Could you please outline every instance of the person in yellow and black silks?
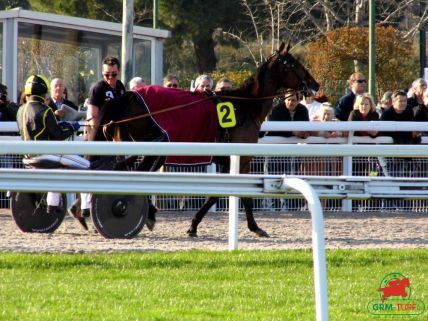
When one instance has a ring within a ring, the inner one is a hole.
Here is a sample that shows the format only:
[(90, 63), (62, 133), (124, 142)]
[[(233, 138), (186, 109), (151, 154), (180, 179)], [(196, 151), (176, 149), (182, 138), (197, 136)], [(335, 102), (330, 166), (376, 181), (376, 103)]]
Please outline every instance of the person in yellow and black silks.
[[(33, 141), (48, 140), (61, 141), (73, 136), (80, 126), (78, 122), (71, 123), (65, 122), (57, 122), (53, 109), (45, 104), (45, 97), (49, 90), (49, 81), (41, 74), (30, 76), (26, 81), (24, 90), (26, 97), (26, 103), (21, 105), (17, 113), (17, 122), (20, 134), (24, 141)], [(24, 157), (35, 161), (40, 160), (41, 161), (45, 160), (58, 162), (65, 167), (72, 168), (86, 169), (89, 168), (89, 161), (80, 156), (76, 155), (27, 155)], [(49, 213), (58, 210), (60, 199), (60, 193), (49, 192), (47, 196), (47, 212)], [(89, 213), (90, 205), (90, 194), (82, 194), (82, 201), (81, 208), (83, 214)], [(85, 221), (83, 215), (72, 213), (84, 229), (88, 229)]]

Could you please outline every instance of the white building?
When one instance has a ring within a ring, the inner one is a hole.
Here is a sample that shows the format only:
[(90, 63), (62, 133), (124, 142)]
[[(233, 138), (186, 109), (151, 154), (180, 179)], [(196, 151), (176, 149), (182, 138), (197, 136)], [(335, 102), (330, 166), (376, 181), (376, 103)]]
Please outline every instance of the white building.
[[(36, 12), (16, 8), (11, 10), (0, 11), (0, 52), (2, 57), (1, 64), (0, 82), (8, 86), (8, 97), (14, 101), (18, 101), (20, 92), (27, 77), (34, 73), (40, 73), (51, 79), (57, 77), (65, 78), (69, 99), (81, 105), (92, 83), (101, 79), (101, 61), (107, 56), (121, 57), (122, 24), (46, 13)], [(133, 75), (143, 77), (150, 84), (161, 84), (163, 76), (163, 41), (171, 36), (170, 31), (137, 26), (133, 26)]]

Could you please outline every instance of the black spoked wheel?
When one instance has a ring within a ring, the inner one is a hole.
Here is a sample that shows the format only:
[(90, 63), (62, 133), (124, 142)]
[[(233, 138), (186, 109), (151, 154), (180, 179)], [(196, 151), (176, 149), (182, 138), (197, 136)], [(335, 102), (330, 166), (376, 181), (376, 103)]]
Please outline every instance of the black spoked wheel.
[(100, 234), (107, 238), (132, 238), (139, 234), (146, 222), (148, 210), (148, 201), (147, 197), (141, 196), (94, 194), (92, 197), (91, 217), (94, 225)]
[(10, 204), (13, 219), (22, 232), (45, 233), (52, 233), (60, 226), (66, 213), (66, 195), (62, 194), (59, 208), (53, 213), (47, 213), (47, 206), (46, 197), (47, 193), (37, 193), (16, 192), (11, 193)]

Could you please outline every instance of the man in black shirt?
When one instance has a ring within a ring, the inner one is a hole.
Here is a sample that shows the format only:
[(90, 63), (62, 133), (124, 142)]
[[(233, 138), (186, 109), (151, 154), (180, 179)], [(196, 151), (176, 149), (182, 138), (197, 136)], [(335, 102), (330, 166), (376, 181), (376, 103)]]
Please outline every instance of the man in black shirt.
[[(400, 90), (394, 92), (392, 96), (393, 102), (392, 107), (384, 111), (380, 119), (382, 121), (406, 121), (410, 122), (414, 121), (414, 116), (412, 108), (407, 108), (407, 96), (405, 92)], [(381, 135), (387, 136), (391, 136), (393, 139), (395, 144), (414, 144), (420, 142), (420, 137), (418, 132), (405, 131), (398, 132), (386, 132)]]
[(94, 121), (98, 119), (100, 110), (106, 101), (110, 100), (116, 97), (118, 97), (124, 94), (126, 90), (122, 82), (118, 78), (120, 71), (120, 63), (118, 59), (114, 57), (108, 57), (103, 60), (102, 71), (103, 79), (94, 84), (89, 91), (88, 104), (87, 119), (90, 125), (94, 124)]

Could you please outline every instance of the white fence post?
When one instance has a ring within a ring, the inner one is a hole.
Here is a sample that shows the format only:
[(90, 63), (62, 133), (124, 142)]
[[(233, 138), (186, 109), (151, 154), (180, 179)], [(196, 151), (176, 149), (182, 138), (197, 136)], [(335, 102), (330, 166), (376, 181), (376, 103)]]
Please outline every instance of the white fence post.
[[(234, 250), (238, 249), (238, 237), (239, 215), (239, 199), (235, 196), (230, 196), (229, 199), (229, 250)], [(230, 157), (230, 174), (239, 174), (240, 168), (240, 156), (232, 155)]]
[(289, 178), (284, 180), (286, 184), (300, 192), (305, 198), (308, 203), (308, 206), (311, 213), (312, 223), (312, 241), (313, 253), (314, 275), (314, 286), (316, 309), (316, 321), (328, 321), (328, 303), (327, 280), (324, 233), (324, 226), (322, 209), (320, 201), (315, 191), (309, 183), (301, 179), (295, 178)]

